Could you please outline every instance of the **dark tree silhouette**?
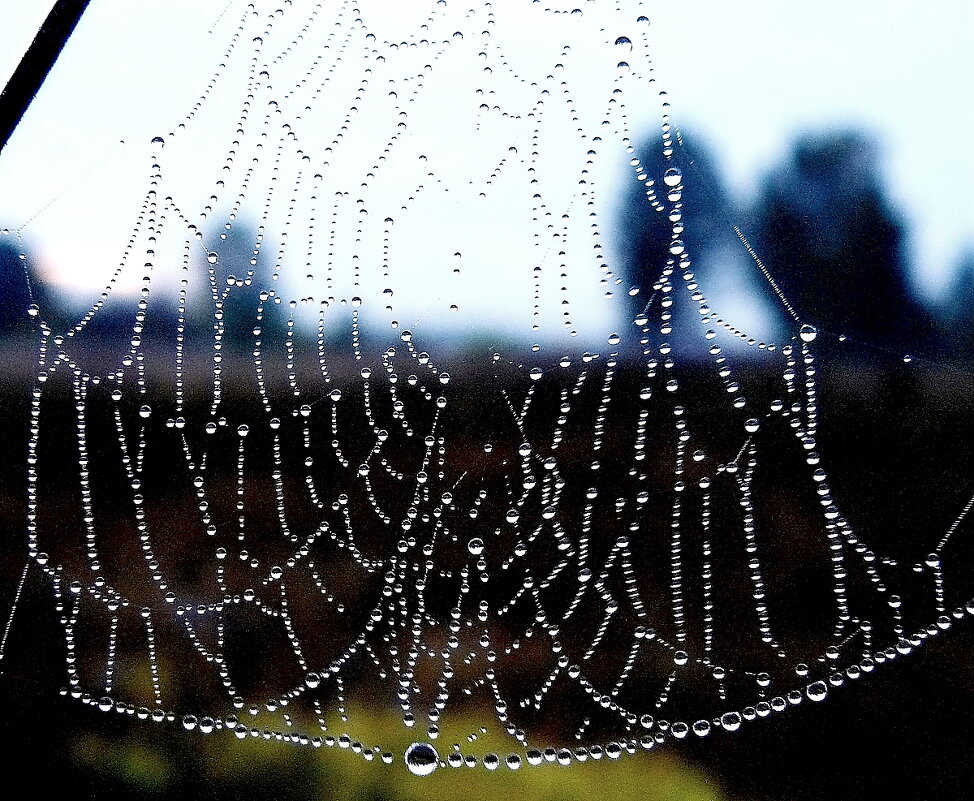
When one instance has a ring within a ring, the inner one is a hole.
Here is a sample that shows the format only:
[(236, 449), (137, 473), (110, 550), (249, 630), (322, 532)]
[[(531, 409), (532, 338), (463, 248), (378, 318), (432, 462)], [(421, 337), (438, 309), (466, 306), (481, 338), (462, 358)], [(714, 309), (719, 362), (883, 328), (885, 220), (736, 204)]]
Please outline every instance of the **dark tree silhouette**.
[(45, 320), (56, 329), (65, 321), (65, 312), (57, 294), (51, 291), (40, 275), (30, 254), (4, 237), (0, 242), (0, 295), (4, 299), (5, 313), (0, 316), (0, 339), (7, 339), (28, 333), (32, 330), (31, 319), (28, 310), (32, 303), (38, 307), (37, 318)]
[(665, 171), (674, 168), (680, 170), (682, 187), (681, 199), (676, 203), (682, 214), (684, 229), (680, 236), (692, 258), (699, 258), (715, 247), (728, 230), (729, 199), (718, 171), (707, 148), (691, 136), (684, 134), (681, 142), (674, 139), (673, 154), (666, 156), (661, 136), (654, 138), (641, 148), (639, 156), (643, 171), (654, 183), (652, 190), (658, 199), (655, 203), (648, 196), (645, 184), (634, 179), (619, 215), (620, 226), (629, 245), (626, 267), (630, 284), (642, 290), (633, 303), (633, 312), (639, 311), (645, 303), (646, 289), (651, 286), (671, 258), (670, 245), (673, 238), (673, 223), (666, 212), (671, 205), (666, 194), (673, 189), (664, 182)]
[(820, 327), (883, 346), (930, 352), (936, 343), (932, 318), (909, 290), (903, 247), (904, 225), (884, 191), (880, 177), (877, 145), (869, 136), (857, 131), (802, 136), (795, 144), (789, 161), (767, 176), (756, 211), (755, 246), (782, 289), (804, 320)]
[[(227, 228), (224, 223), (206, 233), (196, 262), (191, 268), (192, 295), (187, 311), (187, 327), (192, 341), (198, 344), (211, 339), (215, 332), (216, 312), (222, 316), (222, 341), (225, 348), (248, 354), (254, 348), (256, 316), (260, 292), (271, 289), (281, 290), (280, 283), (272, 280), (274, 249), (268, 246), (263, 233), (245, 220), (234, 220)], [(265, 304), (260, 327), (264, 341), (282, 341), (289, 313), (286, 303), (275, 304), (270, 298)], [(217, 258), (213, 267), (218, 295), (229, 292), (221, 308), (216, 307), (207, 271), (210, 266), (206, 252)]]
[[(631, 284), (640, 290), (627, 309), (634, 319), (651, 295), (650, 290), (667, 264), (675, 263), (670, 247), (675, 236), (683, 241), (684, 249), (678, 260), (690, 259), (690, 269), (705, 300), (727, 321), (755, 342), (776, 341), (782, 334), (782, 323), (771, 290), (738, 239), (733, 226), (738, 213), (722, 179), (721, 171), (705, 145), (686, 135), (672, 138), (672, 153), (665, 152), (662, 138), (657, 138), (641, 149), (640, 166), (645, 178), (638, 174), (627, 194), (619, 222), (629, 245), (625, 267)], [(699, 308), (680, 290), (674, 316), (674, 330), (668, 339), (679, 342), (683, 354), (689, 358), (707, 358), (708, 342), (693, 333), (700, 327)], [(668, 171), (679, 170), (679, 179)], [(652, 187), (644, 185), (652, 178)]]
[(939, 315), (946, 351), (952, 355), (969, 359), (974, 358), (974, 250), (967, 250), (962, 255), (953, 272), (954, 276), (944, 301), (940, 306)]

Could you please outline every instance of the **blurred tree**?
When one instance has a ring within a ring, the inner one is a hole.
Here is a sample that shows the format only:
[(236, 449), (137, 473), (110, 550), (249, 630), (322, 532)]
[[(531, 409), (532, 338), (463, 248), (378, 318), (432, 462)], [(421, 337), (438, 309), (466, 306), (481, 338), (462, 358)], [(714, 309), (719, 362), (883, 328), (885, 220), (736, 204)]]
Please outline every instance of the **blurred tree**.
[(939, 310), (939, 320), (942, 327), (945, 348), (950, 354), (970, 359), (974, 357), (974, 250), (969, 249), (962, 254), (953, 272), (953, 279)]
[[(720, 170), (708, 148), (692, 136), (682, 135), (673, 138), (672, 152), (667, 152), (660, 136), (641, 149), (639, 179), (628, 193), (620, 215), (620, 225), (629, 244), (626, 267), (630, 283), (641, 290), (634, 298), (628, 311), (633, 316), (642, 310), (649, 296), (646, 290), (653, 285), (668, 262), (674, 261), (669, 248), (675, 236), (683, 240), (697, 282), (707, 301), (721, 317), (757, 341), (773, 341), (780, 337), (780, 321), (776, 315), (770, 289), (739, 242), (733, 227), (733, 202), (724, 184)], [(702, 322), (697, 304), (678, 302), (674, 316), (676, 323), (670, 341), (679, 341), (684, 355), (690, 358), (706, 357), (708, 343), (692, 333)], [(667, 171), (679, 170), (679, 179)]]
[(32, 328), (27, 310), (32, 302), (39, 307), (39, 316), (56, 328), (65, 318), (65, 312), (58, 295), (50, 291), (48, 285), (42, 280), (28, 251), (7, 238), (0, 240), (0, 294), (4, 299), (6, 311), (0, 318), (0, 339), (7, 339), (30, 332)]
[[(641, 148), (639, 155), (641, 165), (636, 174), (648, 176), (644, 181), (634, 182), (625, 199), (618, 219), (624, 238), (629, 243), (626, 264), (630, 284), (643, 290), (634, 298), (632, 314), (641, 310), (646, 300), (646, 288), (651, 287), (671, 257), (670, 244), (673, 239), (674, 222), (666, 212), (673, 204), (666, 197), (672, 191), (680, 191), (680, 198), (675, 204), (682, 214), (679, 221), (685, 227), (680, 236), (686, 244), (686, 252), (694, 259), (701, 258), (716, 247), (728, 226), (729, 199), (709, 150), (692, 136), (682, 135), (680, 142), (675, 138), (671, 154), (665, 152), (662, 137), (654, 137)], [(663, 181), (666, 171), (675, 168), (681, 172), (681, 184), (672, 188)], [(645, 186), (648, 180), (654, 181), (651, 187)]]
[[(199, 344), (212, 338), (215, 332), (216, 311), (222, 312), (222, 341), (225, 349), (248, 354), (254, 348), (257, 310), (261, 291), (281, 290), (280, 282), (273, 279), (273, 259), (263, 231), (245, 220), (235, 220), (206, 232), (203, 240), (208, 257), (201, 250), (198, 262), (191, 270), (189, 302), (187, 312), (187, 327), (191, 341)], [(260, 325), (264, 342), (283, 342), (289, 313), (286, 303), (277, 303), (270, 299), (263, 303), (264, 309)], [(213, 295), (214, 289), (218, 296), (226, 295), (219, 310)], [(212, 268), (215, 284), (211, 285), (207, 272)], [(207, 261), (215, 256), (216, 260), (212, 265)]]
[(755, 248), (803, 319), (820, 327), (880, 345), (900, 349), (936, 350), (936, 337), (932, 317), (910, 291), (903, 248), (904, 225), (882, 187), (877, 144), (869, 136), (856, 130), (803, 136), (796, 141), (789, 160), (767, 176), (756, 209)]
[[(203, 239), (204, 248), (198, 251), (198, 257), (190, 269), (187, 311), (187, 325), (190, 341), (199, 345), (213, 338), (217, 321), (216, 312), (221, 311), (223, 348), (246, 352), (253, 350), (255, 321), (259, 292), (272, 286), (268, 257), (262, 253), (264, 235), (245, 220), (217, 225), (205, 232)], [(266, 302), (263, 328), (283, 327), (288, 314), (280, 315), (278, 307)], [(213, 292), (219, 298), (226, 295), (220, 308)], [(210, 270), (214, 283), (210, 282)]]

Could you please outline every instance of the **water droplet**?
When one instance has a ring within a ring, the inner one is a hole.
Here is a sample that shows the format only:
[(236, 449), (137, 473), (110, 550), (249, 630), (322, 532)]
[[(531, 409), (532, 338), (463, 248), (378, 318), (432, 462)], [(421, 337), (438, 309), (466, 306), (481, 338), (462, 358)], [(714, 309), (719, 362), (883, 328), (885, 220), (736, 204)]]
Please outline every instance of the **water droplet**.
[(430, 774), (437, 768), (438, 762), (438, 754), (435, 748), (431, 744), (427, 743), (414, 742), (407, 749), (405, 753), (405, 759), (407, 766), (411, 773), (418, 776), (426, 776)]
[(663, 181), (667, 186), (674, 187), (678, 186), (682, 180), (682, 172), (680, 168), (676, 167), (671, 167), (666, 170), (663, 177)]
[(818, 702), (824, 701), (828, 693), (828, 687), (824, 681), (817, 681), (808, 685), (806, 689), (807, 696), (810, 700)]
[(742, 721), (740, 713), (735, 711), (723, 713), (720, 719), (721, 725), (726, 731), (733, 732), (740, 728)]
[(482, 539), (478, 538), (473, 538), (468, 541), (467, 548), (472, 555), (478, 556), (484, 552), (484, 543)]
[(814, 326), (807, 324), (803, 324), (800, 329), (799, 335), (803, 342), (809, 343), (815, 340), (817, 336), (817, 330)]

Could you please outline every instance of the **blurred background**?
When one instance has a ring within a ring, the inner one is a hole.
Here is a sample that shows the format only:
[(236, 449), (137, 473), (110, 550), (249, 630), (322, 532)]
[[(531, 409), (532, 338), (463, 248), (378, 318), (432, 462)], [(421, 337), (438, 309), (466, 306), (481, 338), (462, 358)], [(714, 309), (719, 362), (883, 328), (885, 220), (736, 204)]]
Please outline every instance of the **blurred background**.
[[(974, 138), (974, 11), (969, 3), (781, 3), (747, 0), (733, 4), (673, 3), (650, 13), (658, 85), (681, 132), (688, 244), (713, 305), (728, 320), (771, 341), (790, 335), (789, 324), (732, 229), (738, 224), (788, 299), (833, 342), (842, 334), (850, 345), (821, 378), (829, 428), (847, 444), (833, 453), (848, 466), (885, 464), (896, 478), (883, 486), (892, 498), (852, 498), (851, 506), (873, 505), (892, 528), (901, 514), (938, 520), (940, 502), (953, 511), (974, 474), (974, 163), (969, 144)], [(0, 685), (5, 764), (35, 792), (55, 791), (63, 798), (456, 798), (492, 798), (503, 792), (535, 798), (745, 799), (930, 798), (974, 796), (974, 626), (965, 623), (854, 687), (728, 736), (714, 736), (612, 764), (596, 763), (513, 772), (439, 771), (425, 780), (336, 753), (195, 735), (102, 714), (58, 696), (65, 667), (45, 586), (29, 580), (8, 639)], [(3, 541), (0, 594), (9, 608), (23, 565), (27, 394), (33, 378), (25, 267), (36, 301), (54, 327), (65, 327), (89, 306), (106, 282), (99, 233), (75, 227), (67, 199), (81, 196), (116, 215), (120, 231), (130, 224), (126, 195), (106, 174), (132, 166), (125, 141), (143, 142), (167, 112), (166, 96), (182, 101), (214, 56), (210, 31), (219, 27), (224, 4), (144, 3), (137, 9), (95, 0), (42, 94), (0, 160), (0, 224), (20, 233), (0, 237), (2, 426), (8, 455), (0, 464)], [(668, 253), (671, 225), (650, 212), (621, 174), (615, 180), (616, 214), (607, 221), (625, 284), (652, 283)], [(10, 73), (46, 12), (45, 4), (8, 4), (0, 37), (0, 81)], [(656, 107), (641, 120), (637, 151), (650, 175), (663, 171)], [(109, 343), (131, 327), (131, 319), (103, 314), (97, 331)], [(504, 328), (504, 293), (480, 299), (498, 331)], [(374, 721), (375, 729), (408, 742), (394, 714)], [(150, 67), (144, 45), (153, 38), (174, 45)], [(253, 234), (242, 232), (221, 256), (241, 259)], [(635, 312), (620, 297), (608, 313), (623, 321)], [(917, 508), (904, 512), (891, 496), (907, 493)], [(78, 100), (77, 81), (105, 93)], [(266, 321), (283, 337), (285, 315)], [(471, 331), (451, 330), (460, 350)], [(590, 330), (602, 330), (604, 317), (594, 316)], [(876, 396), (896, 399), (877, 409)]]

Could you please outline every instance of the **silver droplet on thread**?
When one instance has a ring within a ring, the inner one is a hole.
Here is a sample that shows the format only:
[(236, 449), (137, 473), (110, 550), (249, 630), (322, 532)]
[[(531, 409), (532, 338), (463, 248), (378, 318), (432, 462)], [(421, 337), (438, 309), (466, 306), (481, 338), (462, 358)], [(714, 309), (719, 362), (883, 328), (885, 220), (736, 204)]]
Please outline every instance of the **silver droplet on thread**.
[(438, 754), (436, 750), (431, 744), (422, 742), (414, 742), (406, 749), (405, 758), (406, 765), (412, 774), (419, 776), (426, 776), (432, 773), (438, 766)]

